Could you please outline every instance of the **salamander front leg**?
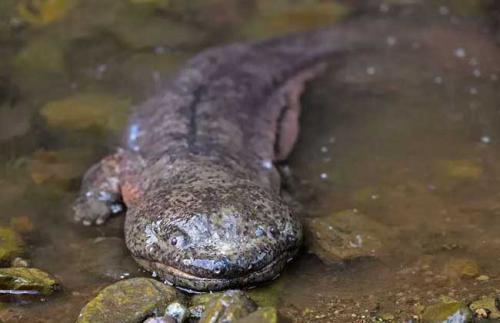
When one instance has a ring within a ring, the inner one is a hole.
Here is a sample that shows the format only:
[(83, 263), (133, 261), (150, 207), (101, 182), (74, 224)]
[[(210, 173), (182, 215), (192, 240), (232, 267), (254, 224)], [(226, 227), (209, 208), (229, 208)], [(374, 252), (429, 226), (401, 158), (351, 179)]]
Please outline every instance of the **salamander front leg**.
[(82, 187), (78, 197), (73, 207), (75, 220), (87, 226), (93, 224), (100, 225), (104, 223), (111, 215), (123, 212), (125, 208), (120, 191), (120, 174), (123, 163), (123, 150), (106, 157), (96, 164), (91, 167), (85, 174), (82, 181)]

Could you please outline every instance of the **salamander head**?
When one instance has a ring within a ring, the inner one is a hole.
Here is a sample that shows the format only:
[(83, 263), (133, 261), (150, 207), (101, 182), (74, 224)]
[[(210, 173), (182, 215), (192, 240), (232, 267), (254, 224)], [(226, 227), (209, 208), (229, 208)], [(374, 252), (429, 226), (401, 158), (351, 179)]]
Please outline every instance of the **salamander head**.
[(184, 179), (173, 184), (158, 185), (157, 189), (149, 191), (141, 203), (129, 211), (126, 222), (126, 237), (127, 245), (137, 262), (146, 269), (157, 274), (160, 278), (181, 288), (199, 291), (215, 290), (252, 285), (275, 278), (291, 258), (296, 255), (302, 239), (302, 229), (299, 221), (277, 195), (249, 180), (234, 177), (228, 178), (227, 172), (191, 179)]

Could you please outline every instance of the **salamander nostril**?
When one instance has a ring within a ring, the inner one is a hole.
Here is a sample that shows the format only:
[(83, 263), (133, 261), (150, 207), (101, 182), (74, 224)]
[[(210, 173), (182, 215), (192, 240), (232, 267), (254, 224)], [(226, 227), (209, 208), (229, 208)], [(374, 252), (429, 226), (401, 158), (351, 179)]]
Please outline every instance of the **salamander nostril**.
[(220, 263), (216, 263), (218, 264), (215, 264), (213, 268), (213, 272), (218, 275), (223, 274), (225, 272), (225, 268), (224, 264)]

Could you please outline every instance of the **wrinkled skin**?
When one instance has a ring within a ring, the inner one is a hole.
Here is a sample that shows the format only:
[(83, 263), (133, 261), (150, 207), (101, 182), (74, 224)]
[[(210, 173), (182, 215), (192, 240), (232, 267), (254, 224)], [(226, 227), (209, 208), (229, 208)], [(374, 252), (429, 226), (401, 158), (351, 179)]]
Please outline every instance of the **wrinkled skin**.
[(75, 205), (75, 218), (87, 225), (101, 224), (111, 215), (127, 208), (125, 227), (126, 243), (136, 261), (146, 269), (155, 273), (162, 279), (180, 288), (201, 291), (250, 286), (276, 277), (288, 261), (296, 255), (302, 240), (302, 225), (280, 197), (280, 177), (273, 163), (286, 158), (292, 149), (298, 134), (299, 99), (305, 83), (324, 69), (324, 60), (333, 53), (350, 49), (366, 37), (367, 28), (360, 30), (347, 25), (313, 32), (293, 35), (255, 43), (237, 44), (207, 50), (191, 59), (163, 91), (136, 109), (124, 137), (123, 147), (91, 168), (84, 177), (81, 193)]

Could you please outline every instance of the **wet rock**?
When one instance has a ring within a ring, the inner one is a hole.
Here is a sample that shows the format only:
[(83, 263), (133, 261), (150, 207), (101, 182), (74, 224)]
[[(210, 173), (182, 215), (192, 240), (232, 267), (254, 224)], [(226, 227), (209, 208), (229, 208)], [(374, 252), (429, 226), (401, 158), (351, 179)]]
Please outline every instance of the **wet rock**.
[(187, 307), (182, 304), (176, 302), (168, 305), (165, 314), (167, 316), (175, 319), (176, 322), (181, 323), (185, 321), (189, 316), (189, 311)]
[(81, 94), (50, 102), (44, 105), (40, 112), (49, 126), (73, 130), (78, 130), (87, 129), (91, 127), (96, 127), (107, 130), (118, 131), (125, 125), (127, 117), (127, 112), (132, 103), (127, 99), (117, 98), (106, 94), (89, 93), (85, 94)]
[(207, 305), (213, 300), (215, 300), (222, 296), (222, 292), (218, 292), (216, 293), (207, 293), (197, 294), (192, 297), (190, 301), (190, 305), (189, 309), (190, 313), (190, 317), (197, 319), (200, 319), (204, 312)]
[(451, 300), (443, 300), (441, 303), (435, 304), (427, 307), (422, 314), (422, 322), (427, 323), (463, 323), (470, 322), (472, 318), (472, 313), (463, 303)]
[(31, 24), (39, 26), (46, 25), (55, 21), (62, 19), (76, 3), (76, 0), (23, 0), (19, 2), (17, 7), (19, 15), (22, 19)]
[(469, 306), (470, 310), (474, 313), (474, 317), (478, 319), (483, 319), (500, 320), (500, 311), (498, 306), (500, 302), (498, 298), (492, 297), (488, 297), (472, 302)]
[(278, 314), (276, 308), (272, 307), (263, 307), (251, 313), (247, 316), (238, 321), (238, 323), (277, 323), (278, 321)]
[(78, 323), (120, 322), (125, 323), (133, 323), (142, 322), (147, 318), (156, 315), (161, 314), (168, 304), (177, 300), (181, 299), (181, 295), (172, 287), (163, 284), (155, 280), (146, 278), (135, 278), (121, 281), (120, 281), (105, 288), (81, 310), (80, 314), (77, 320)]
[(444, 273), (448, 278), (453, 279), (469, 278), (473, 278), (478, 276), (480, 272), (480, 268), (478, 264), (475, 260), (466, 258), (453, 258), (446, 263), (444, 269)]
[(234, 322), (239, 319), (244, 317), (256, 310), (257, 306), (244, 292), (237, 290), (229, 290), (219, 295), (208, 303), (202, 316), (199, 322), (202, 323), (211, 323)]
[(8, 262), (15, 257), (22, 253), (24, 244), (20, 237), (13, 229), (5, 227), (0, 227), (0, 263), (4, 263)]
[(370, 256), (378, 256), (383, 252), (384, 246), (381, 237), (387, 238), (389, 231), (384, 225), (380, 224), (357, 212), (347, 210), (324, 217), (310, 219), (306, 223), (306, 228), (308, 232), (307, 239), (307, 243), (311, 252), (315, 254), (325, 263), (336, 263), (341, 261)]
[(75, 252), (79, 253), (77, 262), (82, 273), (89, 274), (97, 279), (115, 281), (125, 278), (132, 274), (137, 273), (138, 267), (131, 257), (123, 239), (116, 237), (108, 237), (94, 239), (75, 246)]
[(5, 297), (9, 298), (13, 296), (21, 297), (47, 296), (60, 289), (60, 285), (54, 277), (47, 273), (35, 268), (24, 268), (18, 267), (16, 268), (6, 268), (0, 269), (0, 293), (0, 297), (4, 298)]

